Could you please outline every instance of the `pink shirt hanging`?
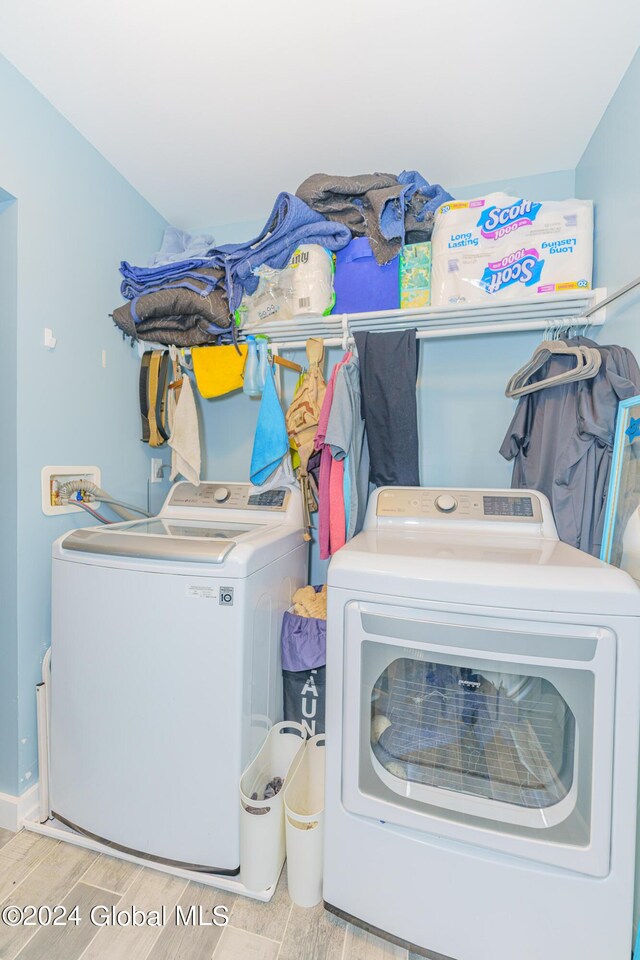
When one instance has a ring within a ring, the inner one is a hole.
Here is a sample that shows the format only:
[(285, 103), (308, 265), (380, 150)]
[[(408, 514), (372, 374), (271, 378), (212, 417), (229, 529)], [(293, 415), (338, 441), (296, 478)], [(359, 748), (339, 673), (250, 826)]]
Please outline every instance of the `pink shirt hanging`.
[[(319, 475), (319, 491), (318, 522), (320, 558), (324, 560), (329, 559), (334, 549), (331, 531), (333, 514), (335, 509), (334, 527), (336, 543), (340, 541), (339, 524), (342, 524), (342, 543), (344, 543), (345, 531), (345, 518), (343, 484), (343, 462), (333, 460), (329, 449), (324, 443), (328, 421), (330, 415), (336, 376), (340, 367), (351, 359), (353, 353), (347, 352), (342, 359), (335, 365), (328, 383), (319, 419), (314, 445), (316, 449), (321, 451), (321, 457)], [(340, 491), (337, 490), (338, 476), (340, 477)], [(337, 465), (338, 469), (333, 479), (334, 469)]]

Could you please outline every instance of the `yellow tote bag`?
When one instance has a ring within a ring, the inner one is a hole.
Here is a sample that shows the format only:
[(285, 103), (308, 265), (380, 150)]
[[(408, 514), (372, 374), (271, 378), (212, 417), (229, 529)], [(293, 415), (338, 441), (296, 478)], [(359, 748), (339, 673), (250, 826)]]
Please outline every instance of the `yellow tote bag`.
[(242, 388), (244, 368), (247, 355), (247, 344), (239, 344), (237, 350), (235, 345), (228, 345), (193, 347), (191, 352), (196, 383), (201, 396), (208, 399), (221, 396)]

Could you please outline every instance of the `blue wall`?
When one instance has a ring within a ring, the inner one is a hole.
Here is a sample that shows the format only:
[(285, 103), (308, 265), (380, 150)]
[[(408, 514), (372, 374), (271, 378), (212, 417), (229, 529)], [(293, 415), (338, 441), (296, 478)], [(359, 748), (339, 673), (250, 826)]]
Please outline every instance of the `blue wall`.
[(0, 326), (2, 337), (4, 363), (0, 383), (0, 421), (2, 425), (2, 468), (0, 472), (0, 528), (2, 535), (0, 552), (0, 792), (13, 792), (17, 780), (18, 760), (17, 689), (18, 658), (17, 653), (17, 582), (16, 567), (17, 533), (16, 505), (17, 499), (17, 428), (16, 424), (17, 402), (17, 377), (15, 360), (17, 336), (16, 318), (17, 304), (17, 211), (15, 199), (0, 189)]
[(500, 190), (514, 196), (542, 200), (570, 198), (575, 195), (575, 171), (571, 170), (549, 172), (544, 174), (503, 180), (499, 182), (487, 182), (459, 187), (450, 188), (450, 192), (458, 199), (467, 199)]
[[(576, 184), (580, 195), (594, 197), (596, 219), (595, 268), (596, 283), (612, 292), (640, 275), (640, 178), (638, 167), (640, 152), (640, 125), (638, 121), (638, 111), (640, 104), (640, 51), (631, 64), (594, 134), (576, 170)], [(607, 339), (630, 347), (640, 358), (640, 288), (607, 309)]]
[[(12, 684), (17, 693), (17, 765), (0, 742), (0, 790), (14, 795), (23, 792), (37, 776), (34, 685), (39, 679), (41, 658), (49, 643), (50, 550), (53, 539), (69, 527), (85, 522), (83, 516), (44, 517), (40, 503), (40, 469), (47, 464), (98, 464), (105, 488), (132, 501), (146, 503), (148, 462), (147, 448), (140, 443), (136, 416), (138, 355), (126, 345), (107, 314), (121, 302), (117, 269), (120, 258), (145, 263), (160, 243), (164, 221), (108, 163), (4, 58), (0, 58), (0, 114), (2, 121), (0, 160), (0, 186), (15, 197), (18, 229), (17, 266), (17, 347), (14, 358), (4, 349), (4, 372), (13, 365), (17, 374), (17, 521), (20, 534), (17, 552), (17, 685)], [(42, 347), (44, 326), (51, 327), (59, 343), (52, 352)], [(107, 351), (107, 367), (101, 365), (102, 349)]]

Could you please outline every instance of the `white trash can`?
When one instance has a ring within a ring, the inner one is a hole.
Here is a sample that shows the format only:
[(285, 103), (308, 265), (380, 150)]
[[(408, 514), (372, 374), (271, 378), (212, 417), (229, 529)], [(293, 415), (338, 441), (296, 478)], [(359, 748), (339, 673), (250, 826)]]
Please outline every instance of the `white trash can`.
[[(296, 758), (303, 755), (305, 732), (301, 724), (286, 721), (274, 725), (256, 757), (244, 773), (240, 782), (241, 817), (240, 822), (240, 880), (248, 890), (257, 892), (265, 890), (277, 881), (285, 859), (284, 798), (285, 781)], [(283, 785), (277, 794), (266, 799), (253, 799), (253, 795), (264, 796), (265, 786), (276, 777), (283, 779)]]
[(325, 748), (325, 735), (320, 734), (307, 741), (299, 761), (291, 774), (284, 791), (288, 888), (291, 899), (298, 906), (309, 908), (319, 903), (322, 899), (324, 812)]

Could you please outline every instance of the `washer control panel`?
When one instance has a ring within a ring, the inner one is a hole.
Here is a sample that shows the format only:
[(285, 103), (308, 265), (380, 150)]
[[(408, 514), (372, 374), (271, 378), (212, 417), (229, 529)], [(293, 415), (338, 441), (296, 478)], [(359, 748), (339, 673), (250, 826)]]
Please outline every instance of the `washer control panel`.
[(414, 488), (399, 487), (383, 489), (378, 493), (376, 516), (385, 517), (465, 520), (480, 520), (497, 522), (542, 523), (540, 500), (529, 492), (525, 494), (477, 490), (440, 490), (433, 488)]
[(257, 488), (249, 484), (231, 483), (227, 484), (204, 482), (197, 487), (188, 483), (179, 483), (172, 492), (168, 503), (170, 507), (227, 509), (234, 510), (265, 510), (282, 512), (286, 511), (291, 490), (280, 488), (256, 493)]

